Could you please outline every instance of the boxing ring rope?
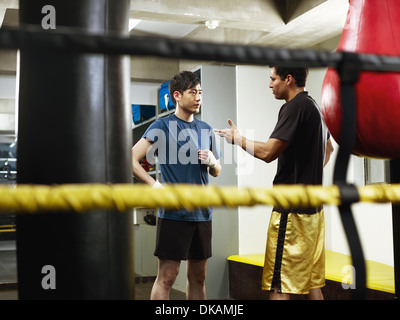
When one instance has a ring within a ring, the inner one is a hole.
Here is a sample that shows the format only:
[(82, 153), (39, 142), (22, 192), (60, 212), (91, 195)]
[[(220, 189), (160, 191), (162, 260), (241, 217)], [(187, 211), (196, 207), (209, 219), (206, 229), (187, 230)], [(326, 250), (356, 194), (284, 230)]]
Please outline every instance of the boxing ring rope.
[[(81, 213), (96, 209), (113, 210), (124, 212), (135, 207), (144, 207), (151, 208), (164, 207), (168, 209), (184, 208), (191, 210), (195, 208), (214, 207), (229, 207), (267, 205), (279, 207), (285, 209), (292, 207), (303, 208), (326, 205), (332, 205), (339, 206), (343, 204), (340, 190), (338, 186), (291, 185), (279, 185), (272, 188), (250, 188), (222, 187), (211, 185), (204, 187), (192, 185), (167, 185), (163, 188), (153, 188), (147, 185), (109, 184), (64, 184), (51, 186), (43, 185), (36, 185), (0, 186), (0, 212), (10, 210), (17, 214), (32, 214), (42, 212), (50, 212), (54, 214), (65, 211), (73, 211)], [(357, 188), (360, 198), (359, 202), (380, 203), (400, 203), (400, 184), (393, 185), (387, 184), (371, 185)]]
[(346, 170), (354, 141), (355, 113), (355, 97), (354, 86), (361, 71), (391, 72), (400, 72), (400, 57), (394, 57), (365, 54), (272, 48), (256, 46), (233, 45), (188, 41), (164, 38), (132, 37), (111, 34), (107, 35), (91, 34), (61, 27), (51, 31), (45, 31), (38, 27), (23, 25), (18, 28), (4, 27), (0, 29), (0, 48), (27, 50), (40, 52), (91, 53), (143, 56), (152, 56), (181, 59), (228, 62), (237, 64), (258, 65), (282, 64), (295, 67), (330, 67), (338, 70), (342, 81), (343, 116), (342, 133), (338, 157), (336, 161), (333, 186), (328, 187), (312, 186), (276, 186), (270, 190), (264, 189), (223, 187), (167, 186), (163, 189), (153, 189), (147, 186), (115, 185), (83, 185), (39, 186), (19, 185), (15, 188), (0, 188), (0, 210), (12, 210), (18, 213), (33, 213), (43, 211), (61, 211), (70, 210), (82, 212), (96, 208), (110, 208), (121, 211), (137, 206), (156, 207), (182, 207), (191, 208), (203, 206), (252, 206), (260, 204), (280, 206), (284, 208), (292, 206), (304, 207), (325, 204), (339, 205), (340, 214), (350, 248), (354, 267), (357, 271), (353, 293), (353, 298), (364, 299), (366, 291), (366, 277), (363, 253), (351, 210), (350, 205), (359, 201), (400, 203), (400, 185), (377, 185), (358, 188), (346, 183)]
[[(252, 65), (266, 65), (283, 62), (288, 66), (329, 67), (337, 68), (343, 58), (343, 52), (334, 52), (277, 48), (254, 46), (187, 41), (177, 39), (135, 36), (126, 37), (119, 35), (99, 35), (91, 33), (81, 33), (70, 28), (58, 27), (50, 32), (34, 26), (21, 26), (20, 28), (4, 27), (0, 29), (0, 48), (39, 51), (78, 52), (142, 56), (152, 56), (192, 60), (201, 60), (237, 63)], [(361, 70), (368, 71), (395, 71), (400, 72), (400, 57), (384, 56), (365, 54), (357, 54)]]

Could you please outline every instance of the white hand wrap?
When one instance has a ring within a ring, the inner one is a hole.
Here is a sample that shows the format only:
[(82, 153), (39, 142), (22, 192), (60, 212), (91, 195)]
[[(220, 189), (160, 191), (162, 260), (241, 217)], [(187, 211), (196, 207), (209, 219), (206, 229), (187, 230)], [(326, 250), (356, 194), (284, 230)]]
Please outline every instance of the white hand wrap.
[(154, 188), (164, 188), (162, 184), (157, 180), (156, 181), (152, 186)]
[(208, 151), (208, 155), (207, 159), (202, 162), (204, 164), (211, 168), (214, 168), (217, 164), (217, 160), (214, 155), (211, 151)]

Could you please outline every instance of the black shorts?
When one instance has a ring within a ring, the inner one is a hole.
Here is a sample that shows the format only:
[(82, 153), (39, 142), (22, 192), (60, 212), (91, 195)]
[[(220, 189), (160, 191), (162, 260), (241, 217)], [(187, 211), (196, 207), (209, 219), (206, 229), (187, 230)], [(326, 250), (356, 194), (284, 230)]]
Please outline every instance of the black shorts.
[(212, 230), (212, 222), (210, 221), (199, 222), (185, 221), (181, 221), (158, 218), (156, 244), (154, 255), (160, 259), (177, 260), (202, 260), (210, 258), (212, 254), (211, 246)]

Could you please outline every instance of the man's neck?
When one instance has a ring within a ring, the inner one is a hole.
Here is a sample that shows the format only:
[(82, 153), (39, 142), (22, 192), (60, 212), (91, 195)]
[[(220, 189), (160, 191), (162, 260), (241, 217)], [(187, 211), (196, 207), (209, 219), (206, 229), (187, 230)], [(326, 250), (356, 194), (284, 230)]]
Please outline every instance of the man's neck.
[(286, 98), (286, 102), (288, 102), (294, 98), (298, 94), (305, 91), (305, 88), (304, 87), (298, 88), (300, 87), (298, 87), (294, 88), (295, 89), (289, 91), (289, 94), (287, 100)]
[(193, 122), (194, 120), (194, 114), (183, 111), (178, 105), (176, 107), (175, 114), (178, 118), (184, 121), (189, 122)]

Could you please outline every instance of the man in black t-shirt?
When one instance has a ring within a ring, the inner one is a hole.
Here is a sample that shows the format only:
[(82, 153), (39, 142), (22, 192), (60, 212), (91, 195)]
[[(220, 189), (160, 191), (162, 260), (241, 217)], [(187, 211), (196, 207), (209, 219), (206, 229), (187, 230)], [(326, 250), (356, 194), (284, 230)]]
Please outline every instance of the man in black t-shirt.
[[(255, 157), (269, 163), (278, 158), (278, 166), (276, 175), (273, 184), (307, 184), (322, 185), (322, 169), (328, 161), (333, 150), (329, 135), (322, 116), (320, 108), (305, 90), (305, 86), (308, 73), (308, 68), (287, 68), (275, 66), (271, 67), (270, 86), (276, 99), (281, 99), (287, 101), (280, 109), (277, 123), (273, 132), (267, 142), (252, 141), (242, 136), (232, 121), (228, 120), (230, 129), (214, 130), (229, 143), (236, 144)], [(268, 232), (262, 286), (263, 290), (269, 290), (271, 299), (289, 299), (290, 294), (307, 294), (309, 299), (323, 299), (321, 289), (325, 284), (325, 250), (324, 246), (325, 230), (323, 209), (319, 207), (305, 209), (293, 208), (286, 210), (274, 208), (271, 216)]]

